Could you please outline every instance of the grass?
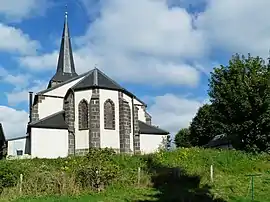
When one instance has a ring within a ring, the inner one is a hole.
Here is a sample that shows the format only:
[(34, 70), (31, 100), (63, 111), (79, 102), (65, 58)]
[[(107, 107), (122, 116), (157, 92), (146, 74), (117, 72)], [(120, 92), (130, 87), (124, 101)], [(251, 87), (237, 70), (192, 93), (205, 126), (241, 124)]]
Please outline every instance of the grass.
[[(9, 167), (17, 166), (21, 169), (27, 168), (26, 176), (27, 179), (24, 185), (22, 195), (18, 194), (18, 186), (14, 186), (9, 188), (5, 188), (2, 197), (3, 201), (31, 202), (56, 201), (85, 202), (83, 201), (116, 202), (126, 201), (135, 202), (163, 202), (178, 201), (221, 202), (225, 201), (240, 202), (247, 202), (251, 200), (250, 177), (245, 175), (258, 173), (262, 175), (255, 177), (255, 201), (270, 201), (270, 156), (266, 154), (253, 155), (237, 151), (224, 151), (205, 149), (192, 148), (190, 149), (180, 149), (170, 152), (159, 152), (153, 155), (141, 156), (113, 155), (108, 158), (110, 163), (100, 162), (95, 158), (78, 157), (65, 159), (49, 160), (42, 160), (2, 161)], [(106, 186), (104, 190), (98, 193), (93, 187), (86, 187), (82, 188), (78, 183), (74, 174), (87, 164), (92, 166), (92, 162), (95, 166), (100, 163), (105, 167), (102, 172), (106, 173), (115, 172), (114, 179)], [(210, 165), (214, 166), (214, 182), (210, 182)], [(141, 176), (139, 185), (138, 186), (137, 167), (141, 167)]]
[(67, 197), (69, 196), (58, 196), (60, 197), (54, 196), (45, 197), (27, 198), (22, 198), (15, 201), (18, 202), (90, 202), (88, 201), (95, 202), (117, 202), (136, 201), (149, 200), (153, 200), (154, 198), (150, 196), (148, 198), (147, 194), (152, 193), (156, 193), (156, 191), (152, 189), (142, 188), (123, 188), (123, 187), (120, 189), (110, 189), (105, 192), (100, 193), (83, 195), (79, 196)]

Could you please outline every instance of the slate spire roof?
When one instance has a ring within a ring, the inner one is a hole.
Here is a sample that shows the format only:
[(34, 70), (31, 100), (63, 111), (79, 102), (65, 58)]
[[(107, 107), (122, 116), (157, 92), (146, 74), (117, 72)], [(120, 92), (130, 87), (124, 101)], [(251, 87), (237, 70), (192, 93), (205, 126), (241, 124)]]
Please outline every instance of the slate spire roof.
[(69, 30), (68, 23), (68, 14), (66, 11), (65, 16), (65, 18), (63, 32), (61, 42), (60, 50), (58, 60), (57, 69), (55, 74), (52, 78), (48, 87), (51, 87), (51, 82), (53, 82), (60, 83), (68, 80), (74, 77), (78, 76), (78, 75), (75, 70), (72, 48), (71, 43)]

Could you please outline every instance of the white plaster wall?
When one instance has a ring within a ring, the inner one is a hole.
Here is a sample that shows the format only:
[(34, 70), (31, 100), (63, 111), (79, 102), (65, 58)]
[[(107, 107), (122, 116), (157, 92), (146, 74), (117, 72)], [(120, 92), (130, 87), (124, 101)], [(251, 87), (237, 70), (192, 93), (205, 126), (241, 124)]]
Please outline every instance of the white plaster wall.
[(140, 145), (141, 153), (145, 154), (149, 153), (153, 153), (157, 151), (162, 144), (163, 138), (166, 138), (166, 135), (148, 134), (140, 134)]
[(89, 148), (89, 130), (79, 130), (79, 123), (78, 114), (79, 116), (78, 110), (78, 106), (81, 100), (84, 99), (89, 103), (92, 95), (92, 90), (86, 90), (84, 91), (79, 91), (75, 92), (75, 148), (78, 149), (84, 149)]
[(23, 152), (23, 154), (25, 154), (26, 138), (21, 138), (23, 139), (20, 139), (8, 141), (8, 149), (7, 153), (8, 151), (7, 155), (10, 156), (17, 156), (17, 150), (22, 150)]
[(67, 157), (68, 155), (68, 130), (60, 129), (52, 129), (36, 128), (32, 128), (31, 135), (31, 155), (32, 157), (45, 158), (50, 158)]
[(127, 101), (128, 101), (130, 107), (131, 113), (131, 126), (130, 141), (130, 148), (133, 153), (134, 148), (133, 147), (133, 118), (134, 116), (132, 112), (133, 112), (133, 111), (132, 107), (133, 109), (132, 102), (132, 98), (124, 93), (123, 94), (123, 98)]
[[(100, 136), (101, 143), (101, 148), (107, 148), (105, 147), (116, 149), (120, 149), (120, 145), (119, 128), (119, 106), (118, 95), (118, 91), (114, 91), (102, 89), (100, 89), (100, 121), (101, 137)], [(115, 106), (115, 130), (110, 130), (104, 129), (104, 103), (107, 99), (111, 99), (114, 102)]]
[(70, 88), (83, 79), (85, 76), (82, 77), (77, 79), (76, 79), (73, 81), (63, 85), (59, 87), (48, 92), (44, 93), (44, 95), (59, 96), (63, 97), (67, 94), (66, 93), (69, 89)]
[(142, 106), (135, 106), (139, 109), (138, 112), (138, 119), (143, 122), (146, 122), (145, 112)]
[(63, 98), (49, 97), (45, 97), (45, 99), (40, 103), (38, 103), (38, 107), (39, 119), (41, 119), (58, 112), (62, 110), (63, 110)]

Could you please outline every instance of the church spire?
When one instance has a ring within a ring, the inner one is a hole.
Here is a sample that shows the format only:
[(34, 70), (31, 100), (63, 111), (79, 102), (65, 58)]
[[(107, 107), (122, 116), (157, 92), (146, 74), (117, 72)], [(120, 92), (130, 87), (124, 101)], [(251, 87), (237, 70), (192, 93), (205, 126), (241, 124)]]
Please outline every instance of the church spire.
[(68, 24), (68, 14), (67, 9), (65, 13), (65, 18), (63, 32), (61, 42), (60, 50), (58, 60), (57, 69), (55, 74), (52, 78), (49, 84), (48, 88), (53, 86), (56, 84), (63, 82), (76, 76), (77, 76), (77, 74), (75, 70), (75, 68), (72, 50), (70, 36)]

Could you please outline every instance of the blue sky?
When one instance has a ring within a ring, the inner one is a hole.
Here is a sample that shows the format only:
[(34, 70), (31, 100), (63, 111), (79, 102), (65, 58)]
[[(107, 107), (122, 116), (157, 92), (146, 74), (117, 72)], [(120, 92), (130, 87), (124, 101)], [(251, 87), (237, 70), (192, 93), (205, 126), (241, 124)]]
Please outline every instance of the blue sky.
[(140, 0), (133, 1), (121, 0), (100, 1), (96, 0), (41, 0), (37, 1), (31, 0), (18, 1), (10, 0), (0, 4), (0, 120), (3, 124), (7, 137), (24, 135), (28, 116), (28, 91), (37, 92), (45, 88), (56, 69), (57, 59), (64, 20), (65, 4), (68, 3), (68, 17), (76, 68), (78, 74), (92, 69), (96, 63), (99, 68), (109, 76), (137, 95), (149, 105), (148, 110), (153, 117), (153, 122), (168, 130), (173, 134), (183, 127), (187, 126), (199, 107), (208, 100), (207, 94), (209, 73), (213, 67), (227, 63), (231, 55), (236, 52), (245, 54), (249, 52), (255, 55), (266, 56), (270, 47), (270, 24), (268, 20), (270, 16), (268, 9), (270, 2), (260, 0), (256, 1), (246, 0)]

